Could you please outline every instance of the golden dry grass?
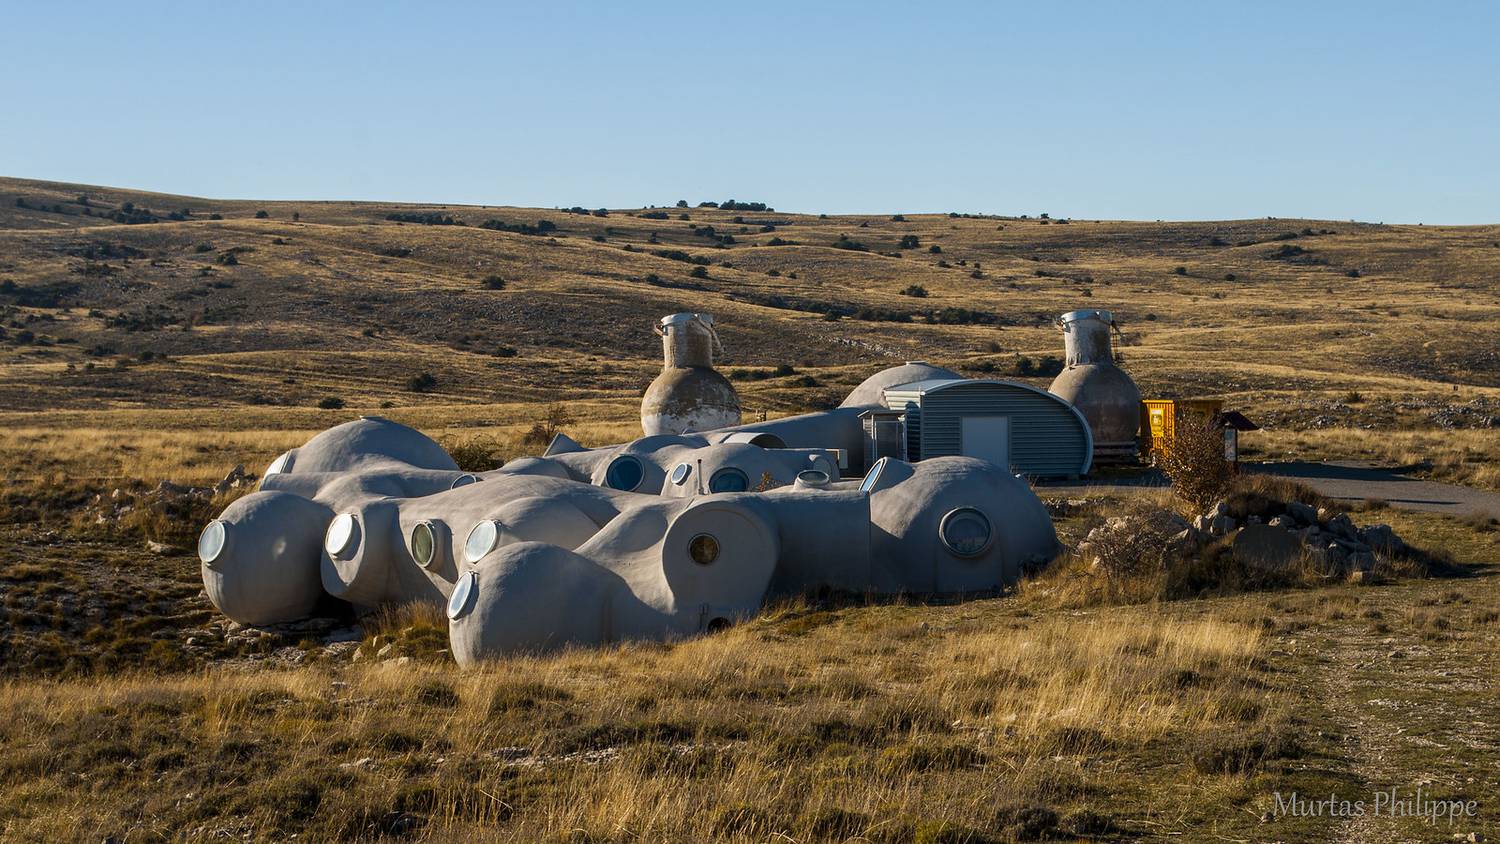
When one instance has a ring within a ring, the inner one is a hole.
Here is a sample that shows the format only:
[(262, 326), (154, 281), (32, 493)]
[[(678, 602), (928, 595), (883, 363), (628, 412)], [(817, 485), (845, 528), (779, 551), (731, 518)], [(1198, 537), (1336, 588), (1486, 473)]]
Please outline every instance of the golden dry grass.
[(1237, 734), (1284, 723), (1290, 700), (1255, 685), (1262, 635), (1254, 626), (1133, 611), (1092, 619), (1027, 619), (990, 602), (933, 610), (888, 606), (819, 614), (793, 607), (719, 636), (670, 646), (637, 646), (504, 661), (460, 676), (447, 666), (383, 664), (250, 674), (228, 671), (178, 677), (116, 676), (89, 682), (10, 682), (0, 689), (8, 713), (0, 765), (8, 835), (64, 841), (102, 834), (148, 837), (201, 824), (269, 841), (296, 831), (314, 839), (369, 836), (400, 828), (402, 811), (421, 818), (420, 836), (444, 840), (760, 840), (786, 833), (800, 840), (906, 841), (917, 835), (1006, 836), (1005, 807), (1040, 807), (1068, 816), (1093, 794), (1128, 794), (1109, 771), (1132, 760), (1160, 766), (1158, 743), (1188, 749), (1226, 730)]
[(1256, 435), (1260, 439), (1259, 450), (1270, 458), (1298, 460), (1351, 459), (1414, 468), (1420, 472), (1445, 481), (1500, 490), (1500, 428), (1464, 430), (1378, 430), (1355, 428), (1267, 431)]

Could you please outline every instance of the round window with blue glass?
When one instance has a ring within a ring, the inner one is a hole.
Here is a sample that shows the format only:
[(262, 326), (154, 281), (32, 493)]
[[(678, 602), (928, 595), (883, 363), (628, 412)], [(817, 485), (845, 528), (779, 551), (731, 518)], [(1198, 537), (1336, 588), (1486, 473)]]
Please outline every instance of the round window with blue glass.
[(609, 465), (605, 474), (605, 485), (611, 488), (623, 491), (633, 491), (640, 486), (644, 478), (644, 468), (639, 459), (631, 455), (623, 455), (614, 459)]
[(725, 467), (714, 472), (709, 483), (710, 492), (715, 493), (742, 492), (749, 490), (749, 478), (743, 470), (732, 467)]

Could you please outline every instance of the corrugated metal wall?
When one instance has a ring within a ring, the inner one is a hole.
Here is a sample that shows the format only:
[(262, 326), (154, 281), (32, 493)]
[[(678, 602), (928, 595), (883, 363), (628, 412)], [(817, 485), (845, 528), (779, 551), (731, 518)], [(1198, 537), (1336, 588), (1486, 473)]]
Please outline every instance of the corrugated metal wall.
[(1088, 467), (1091, 447), (1087, 425), (1065, 401), (1023, 385), (984, 381), (926, 382), (886, 390), (886, 406), (906, 412), (909, 453), (913, 459), (960, 455), (961, 416), (967, 415), (1007, 415), (1010, 419), (1010, 457), (1013, 471), (1028, 475), (1050, 477), (1078, 475)]

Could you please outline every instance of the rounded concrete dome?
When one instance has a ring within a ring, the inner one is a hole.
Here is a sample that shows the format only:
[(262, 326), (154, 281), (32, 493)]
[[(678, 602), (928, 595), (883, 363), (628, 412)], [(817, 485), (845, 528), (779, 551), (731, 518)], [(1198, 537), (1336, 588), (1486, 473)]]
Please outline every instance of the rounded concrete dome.
[(450, 455), (437, 443), (419, 431), (378, 416), (367, 416), (331, 428), (317, 435), (296, 451), (295, 460), (289, 471), (300, 473), (308, 473), (348, 471), (366, 463), (388, 458), (416, 468), (455, 471), (459, 468)]
[(461, 574), (448, 605), (451, 650), (458, 664), (465, 667), (508, 653), (550, 651), (572, 644), (590, 645), (605, 642), (609, 632), (606, 620), (611, 597), (622, 588), (620, 579), (585, 557), (557, 546), (538, 542), (525, 542), (496, 549)]
[(707, 431), (740, 424), (741, 409), (737, 394), (728, 380), (714, 369), (698, 366), (665, 368), (651, 383), (644, 396), (641, 408), (642, 430), (648, 436), (662, 434), (679, 434)]
[(916, 592), (961, 592), (996, 588), (1016, 582), (1025, 566), (1056, 554), (1057, 536), (1044, 504), (1026, 482), (989, 462), (971, 457), (937, 457), (910, 465), (910, 476), (893, 485), (875, 490), (870, 497), (873, 564)]
[(867, 379), (850, 392), (840, 407), (851, 407), (877, 406), (883, 404), (883, 393), (885, 389), (905, 384), (934, 379), (962, 378), (960, 374), (945, 368), (929, 364), (924, 361), (909, 361), (903, 365), (889, 368), (875, 374)]
[(309, 499), (286, 492), (258, 491), (233, 501), (218, 518), (208, 524), (200, 536), (198, 549), (205, 592), (221, 613), (242, 624), (261, 625), (294, 621), (309, 616), (324, 593), (319, 570), (325, 531), (334, 515), (329, 508)]
[(1128, 374), (1112, 364), (1083, 364), (1066, 368), (1052, 382), (1048, 391), (1070, 403), (1082, 413), (1092, 431), (1096, 454), (1106, 454), (1112, 451), (1129, 453), (1135, 450), (1140, 417), (1140, 392)]

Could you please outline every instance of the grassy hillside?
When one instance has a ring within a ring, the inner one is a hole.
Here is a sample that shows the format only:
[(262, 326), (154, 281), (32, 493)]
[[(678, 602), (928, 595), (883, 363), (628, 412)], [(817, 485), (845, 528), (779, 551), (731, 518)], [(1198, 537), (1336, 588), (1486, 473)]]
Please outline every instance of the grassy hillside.
[[(231, 451), (255, 462), (310, 431), (370, 409), (432, 429), (525, 425), (539, 402), (565, 396), (603, 438), (628, 434), (639, 393), (660, 363), (653, 319), (681, 308), (715, 313), (727, 352), (722, 361), (752, 412), (783, 413), (826, 405), (879, 366), (914, 358), (1045, 385), (1063, 350), (1051, 318), (1080, 306), (1112, 309), (1124, 326), (1124, 361), (1147, 395), (1220, 395), (1279, 432), (1308, 428), (1485, 428), (1500, 414), (1500, 284), (1500, 226), (1447, 228), (1283, 219), (1198, 223), (1158, 223), (939, 215), (821, 216), (692, 207), (581, 213), (550, 209), (331, 202), (236, 202), (5, 178), (0, 181), (0, 407), (0, 422), (18, 434), (4, 458), (16, 474), (120, 474), (129, 472), (128, 451), (80, 465), (76, 444), (53, 433), (57, 428), (158, 434), (173, 429), (233, 432)], [(754, 380), (782, 363), (796, 368), (794, 377)], [(318, 410), (329, 398), (344, 402), (342, 411)], [(411, 389), (422, 374), (433, 376), (424, 392)]]

